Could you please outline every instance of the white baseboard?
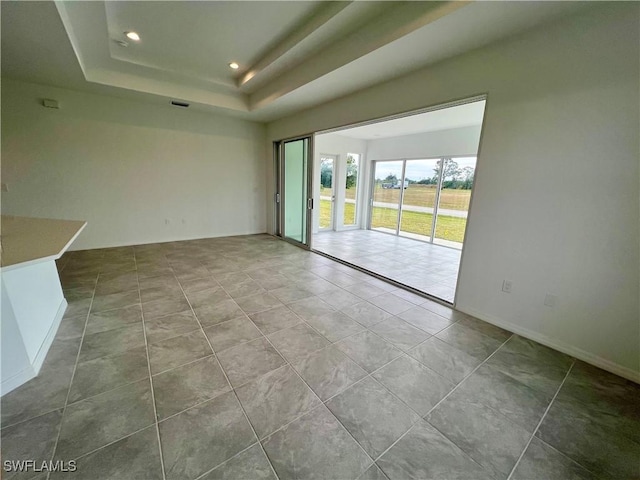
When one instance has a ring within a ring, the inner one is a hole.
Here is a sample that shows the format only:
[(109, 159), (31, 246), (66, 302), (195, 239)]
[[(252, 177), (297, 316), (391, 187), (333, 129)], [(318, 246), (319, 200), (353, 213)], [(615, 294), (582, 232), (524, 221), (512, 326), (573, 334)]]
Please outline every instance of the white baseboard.
[(470, 309), (455, 307), (460, 311), (491, 324), (502, 328), (566, 354), (602, 369), (632, 381), (640, 384), (640, 372), (623, 366), (571, 345), (515, 324)]
[(0, 390), (0, 396), (4, 396), (6, 394), (22, 385), (35, 377), (37, 374), (33, 367), (34, 366), (29, 366), (11, 377), (7, 379), (3, 379), (1, 383)]
[(68, 304), (65, 298), (63, 298), (59, 306), (54, 319), (49, 330), (42, 343), (32, 363), (32, 366), (37, 375), (40, 370), (57, 332), (62, 319), (66, 310)]
[(113, 248), (137, 246), (155, 243), (167, 243), (208, 239), (239, 236), (243, 236), (269, 234), (264, 228), (258, 231), (241, 231), (227, 232), (213, 235), (213, 234), (203, 236), (199, 234), (191, 236), (176, 237), (149, 239), (151, 240), (135, 240), (131, 242), (112, 242), (104, 244), (94, 245), (91, 246), (83, 245), (81, 241), (80, 246), (72, 245), (67, 251), (89, 250), (96, 249)]
[(0, 397), (17, 388), (37, 376), (56, 335), (58, 329), (67, 307), (67, 301), (63, 298), (61, 303), (58, 308), (54, 320), (30, 366), (22, 370), (8, 379), (3, 379), (0, 385)]

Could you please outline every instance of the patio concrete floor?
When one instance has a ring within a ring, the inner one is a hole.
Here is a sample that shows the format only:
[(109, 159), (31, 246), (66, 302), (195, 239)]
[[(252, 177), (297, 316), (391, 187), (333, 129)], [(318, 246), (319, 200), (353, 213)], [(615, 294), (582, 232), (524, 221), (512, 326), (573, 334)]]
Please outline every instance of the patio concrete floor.
[(401, 237), (370, 230), (350, 230), (341, 232), (329, 231), (314, 233), (312, 241), (313, 249), (383, 276), (451, 303), (454, 301), (461, 251), (408, 238)]

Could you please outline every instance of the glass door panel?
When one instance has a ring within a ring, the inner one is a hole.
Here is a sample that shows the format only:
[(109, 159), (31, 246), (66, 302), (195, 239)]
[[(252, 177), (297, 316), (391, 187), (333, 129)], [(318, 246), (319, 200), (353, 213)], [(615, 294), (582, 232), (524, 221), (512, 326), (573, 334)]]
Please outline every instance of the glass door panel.
[(434, 243), (461, 249), (463, 243), (476, 165), (477, 157), (461, 157), (450, 159), (444, 159), (444, 168), (438, 206), (434, 239)]
[(429, 160), (407, 160), (405, 170), (405, 189), (403, 197), (400, 230), (400, 235), (430, 241), (432, 234), (434, 211), (437, 195), (438, 171), (438, 159)]
[(321, 230), (334, 229), (334, 213), (335, 191), (334, 186), (335, 172), (337, 161), (337, 157), (328, 155), (321, 155), (320, 160), (320, 204), (319, 227)]
[(374, 163), (375, 166), (373, 180), (371, 212), (371, 220), (370, 227), (373, 229), (396, 234), (398, 225), (400, 207), (403, 161), (379, 161)]
[(307, 206), (309, 138), (298, 140), (284, 142), (283, 155), (283, 213), (282, 217), (283, 223), (283, 237), (307, 245), (308, 210)]
[(346, 162), (345, 187), (343, 217), (343, 226), (349, 226), (356, 225), (357, 219), (357, 201), (358, 183), (360, 163), (360, 154), (347, 153)]

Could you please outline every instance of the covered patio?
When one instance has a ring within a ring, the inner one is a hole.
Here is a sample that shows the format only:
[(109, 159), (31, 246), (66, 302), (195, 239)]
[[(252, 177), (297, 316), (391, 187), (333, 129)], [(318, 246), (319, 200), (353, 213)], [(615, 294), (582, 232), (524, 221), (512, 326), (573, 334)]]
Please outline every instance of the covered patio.
[(349, 230), (347, 231), (325, 231), (314, 234), (312, 244), (313, 249), (431, 295), (451, 303), (454, 301), (461, 251), (456, 249), (372, 230)]

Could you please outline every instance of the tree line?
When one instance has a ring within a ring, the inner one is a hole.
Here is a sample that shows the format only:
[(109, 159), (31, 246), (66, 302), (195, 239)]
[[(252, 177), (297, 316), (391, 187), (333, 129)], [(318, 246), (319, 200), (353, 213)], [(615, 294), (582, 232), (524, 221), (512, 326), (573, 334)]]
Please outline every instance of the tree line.
[[(347, 155), (346, 176), (345, 184), (347, 189), (355, 187), (357, 183), (358, 171), (358, 163), (356, 158), (351, 155)], [(333, 179), (333, 171), (335, 167), (334, 162), (330, 160), (321, 159), (320, 183), (323, 188), (331, 188)]]

